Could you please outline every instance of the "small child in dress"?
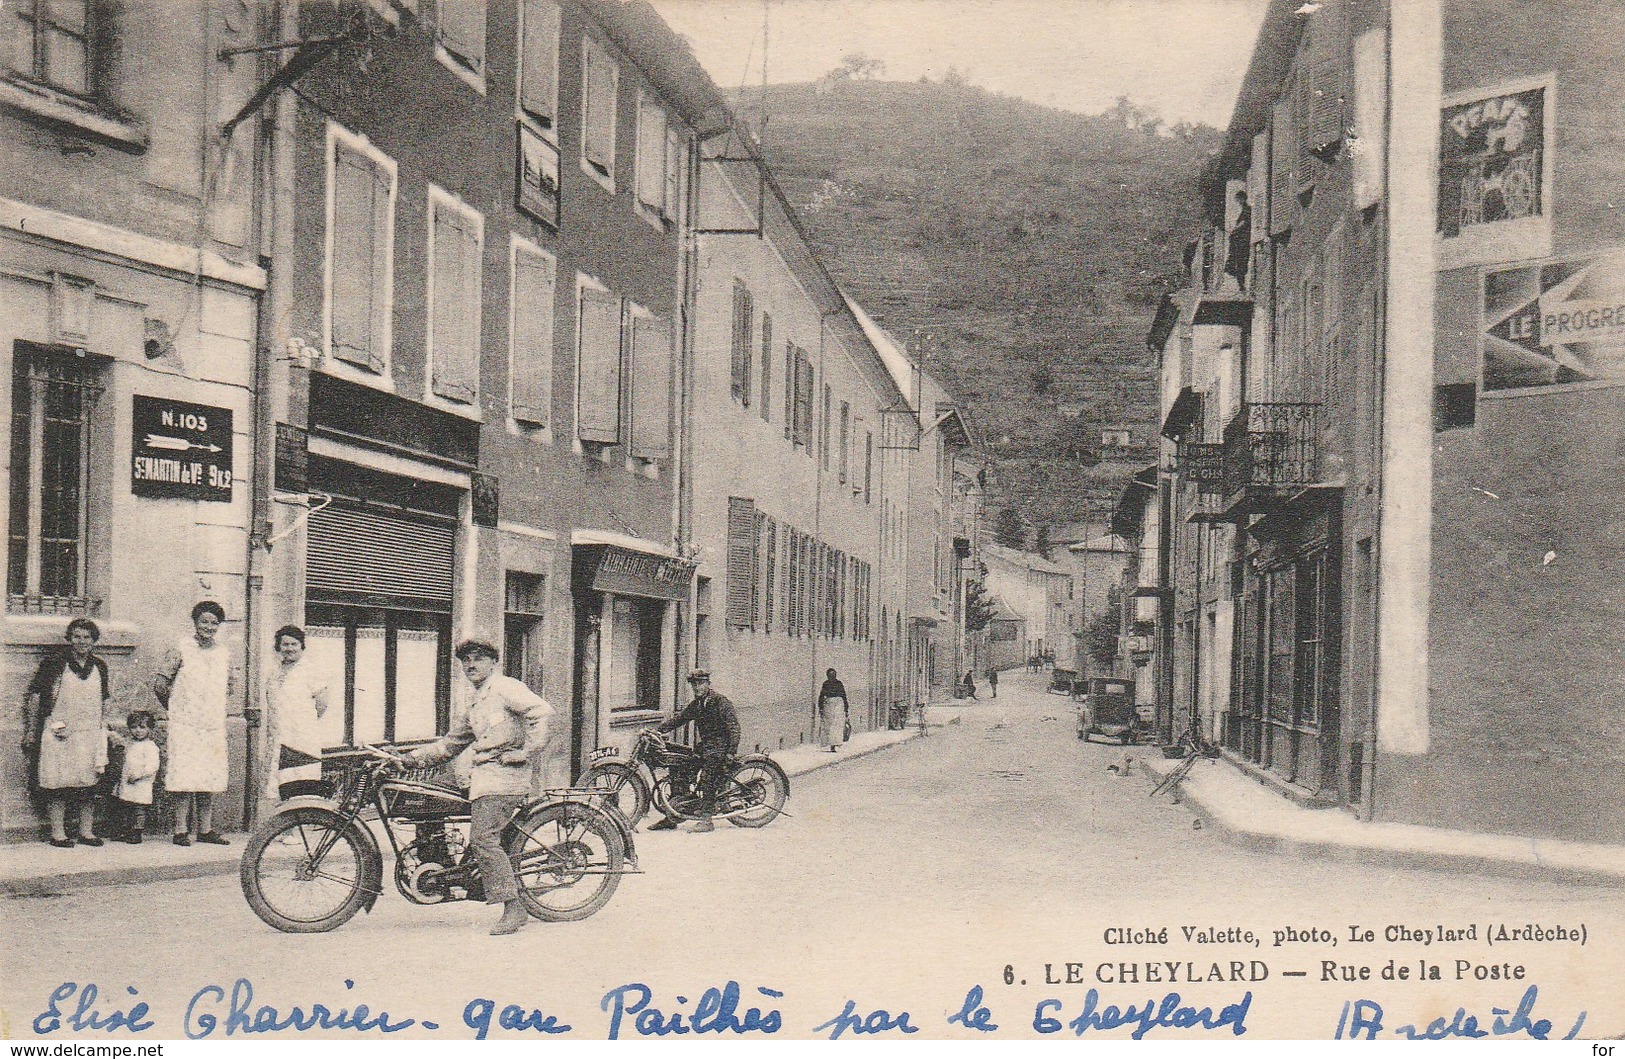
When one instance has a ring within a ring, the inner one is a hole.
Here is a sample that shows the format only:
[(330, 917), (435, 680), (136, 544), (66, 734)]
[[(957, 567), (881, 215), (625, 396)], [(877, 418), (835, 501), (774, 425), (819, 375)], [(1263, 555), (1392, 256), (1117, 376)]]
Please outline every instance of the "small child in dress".
[(123, 841), (133, 844), (142, 843), (147, 809), (152, 802), (154, 781), (160, 767), (160, 753), (157, 744), (152, 740), (153, 716), (143, 709), (129, 712), (126, 723), (129, 736), (126, 747), (123, 770), (116, 794), (125, 824)]

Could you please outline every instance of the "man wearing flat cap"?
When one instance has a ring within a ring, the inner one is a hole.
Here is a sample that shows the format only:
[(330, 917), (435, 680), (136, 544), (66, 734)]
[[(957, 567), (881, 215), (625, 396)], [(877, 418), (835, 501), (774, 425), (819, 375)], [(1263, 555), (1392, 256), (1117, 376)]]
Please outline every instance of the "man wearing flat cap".
[(514, 934), (527, 922), (527, 914), (518, 894), (510, 860), (502, 845), (502, 833), (518, 809), (528, 800), (532, 785), (532, 763), (550, 739), (550, 724), (555, 712), (551, 705), (521, 682), (496, 672), (500, 652), (489, 640), (469, 639), (458, 645), (454, 653), (472, 687), (472, 695), (449, 733), (435, 742), (414, 749), (405, 756), (412, 767), (427, 767), (450, 760), (471, 745), (474, 749), (470, 782), (471, 818), (469, 847), (479, 864), (488, 903), (503, 903), (504, 914), (489, 933), (496, 935)]
[[(691, 830), (699, 833), (715, 830), (709, 816), (714, 812), (728, 762), (737, 751), (740, 739), (740, 729), (735, 709), (729, 698), (711, 689), (709, 670), (695, 669), (687, 677), (695, 696), (685, 708), (657, 727), (657, 731), (670, 731), (692, 722), (696, 728), (697, 739), (696, 748), (700, 753), (702, 761), (699, 783), (700, 801), (697, 820)], [(673, 829), (676, 821), (667, 819), (653, 825), (651, 829)]]

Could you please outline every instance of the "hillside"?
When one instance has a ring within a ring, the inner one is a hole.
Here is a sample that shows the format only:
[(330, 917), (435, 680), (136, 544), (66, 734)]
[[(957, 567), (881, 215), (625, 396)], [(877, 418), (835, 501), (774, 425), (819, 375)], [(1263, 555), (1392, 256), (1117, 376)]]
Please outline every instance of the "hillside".
[[(1130, 129), (1120, 116), (1083, 117), (960, 85), (829, 79), (821, 83), (746, 90), (738, 110), (756, 126), (765, 111), (764, 153), (836, 280), (960, 399), (990, 457), (990, 508), (1013, 506), (1029, 530), (1082, 520), (1086, 501), (1116, 496), (1129, 472), (1155, 459), (1156, 371), (1144, 341), (1158, 299), (1181, 270), (1183, 250), (1196, 225), (1195, 178), (1219, 135), (1209, 128), (1188, 129), (1180, 139)], [(1102, 430), (1129, 428), (1130, 447), (1102, 446)]]

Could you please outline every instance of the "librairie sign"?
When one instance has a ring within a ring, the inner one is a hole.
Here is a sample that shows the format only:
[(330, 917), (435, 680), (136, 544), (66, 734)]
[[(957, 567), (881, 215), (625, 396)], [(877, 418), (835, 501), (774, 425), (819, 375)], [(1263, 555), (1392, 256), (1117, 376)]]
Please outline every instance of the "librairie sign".
[(131, 490), (137, 496), (156, 498), (176, 498), (217, 502), (231, 502), (233, 481), (232, 412), (228, 409), (147, 396), (133, 396)]

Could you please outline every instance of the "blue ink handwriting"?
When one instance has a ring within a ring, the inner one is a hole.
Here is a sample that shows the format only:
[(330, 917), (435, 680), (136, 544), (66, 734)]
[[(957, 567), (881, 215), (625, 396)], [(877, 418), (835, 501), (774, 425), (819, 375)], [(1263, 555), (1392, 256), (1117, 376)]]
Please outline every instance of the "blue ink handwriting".
[[(646, 984), (630, 983), (609, 990), (601, 1000), (601, 1009), (610, 1013), (608, 1040), (620, 1039), (624, 1016), (633, 1015), (632, 1028), (639, 1037), (697, 1034), (736, 1034), (760, 1033), (766, 1035), (777, 1033), (782, 1025), (782, 1013), (774, 1007), (763, 1011), (755, 1007), (748, 1008), (741, 1016), (738, 1012), (741, 991), (738, 982), (730, 980), (724, 988), (709, 987), (703, 992), (691, 1015), (675, 1012), (668, 1015), (659, 1008), (651, 1006), (654, 994)], [(783, 992), (759, 986), (757, 992), (772, 999), (783, 998)], [(677, 1005), (687, 1005), (687, 997), (676, 996)]]
[[(1334, 1039), (1374, 1040), (1379, 1033), (1386, 1032), (1411, 1040), (1476, 1039), (1488, 1037), (1521, 1036), (1537, 1040), (1549, 1040), (1553, 1024), (1549, 1019), (1533, 1017), (1539, 986), (1529, 985), (1515, 1009), (1490, 1008), (1495, 1020), (1486, 1028), (1481, 1024), (1479, 1016), (1470, 1014), (1459, 1006), (1451, 1017), (1436, 1017), (1423, 1028), (1411, 1023), (1390, 1028), (1384, 1024), (1384, 1008), (1375, 1001), (1364, 999), (1344, 1003)], [(1584, 1023), (1588, 1013), (1581, 1011), (1563, 1040), (1575, 1039)]]
[[(387, 1012), (372, 1013), (367, 1004), (359, 1004), (352, 1008), (332, 1008), (322, 1003), (291, 1007), (285, 1014), (270, 1005), (253, 1006), (253, 987), (249, 980), (239, 977), (232, 987), (229, 1008), (225, 1016), (224, 1035), (274, 1033), (290, 1030), (304, 1032), (314, 1029), (330, 1030), (337, 1029), (365, 1032), (396, 1033), (418, 1023), (413, 1017), (392, 1023)], [(209, 1008), (225, 1001), (227, 995), (220, 985), (206, 985), (198, 990), (187, 1004), (183, 1026), (187, 1039), (202, 1039), (213, 1035), (220, 1025), (219, 1017)], [(346, 990), (354, 988), (354, 980), (345, 980)], [(424, 1028), (437, 1028), (433, 1023), (424, 1022)]]
[[(545, 1034), (564, 1034), (572, 1029), (571, 1025), (559, 1023), (556, 1016), (546, 1015), (538, 1009), (531, 1009), (528, 1013), (518, 1005), (509, 1004), (503, 1007), (497, 1017), (498, 1028), (505, 1030), (533, 1030)], [(496, 1010), (495, 1002), (485, 998), (478, 998), (466, 1004), (462, 1016), (465, 1025), (475, 1030), (477, 1040), (485, 1040), (491, 1028), (492, 1018)]]
[(833, 1018), (813, 1028), (814, 1033), (829, 1031), (828, 1039), (836, 1040), (849, 1030), (855, 1035), (879, 1035), (893, 1030), (908, 1034), (917, 1033), (918, 1028), (909, 1023), (909, 1014), (906, 1010), (894, 1017), (886, 1009), (877, 1009), (864, 1016), (857, 1015), (855, 1001), (848, 999), (842, 1012)]
[[(140, 1033), (152, 1028), (154, 1023), (146, 1018), (150, 1007), (143, 1001), (135, 1003), (128, 1011), (114, 1010), (104, 1015), (94, 1008), (98, 995), (98, 987), (93, 983), (85, 983), (82, 987), (73, 982), (64, 982), (50, 994), (46, 1009), (34, 1018), (32, 1025), (36, 1034), (52, 1033), (62, 1028), (65, 1020), (68, 1028), (76, 1032), (95, 1030), (110, 1032), (124, 1028), (133, 1033)], [(59, 1003), (76, 997), (71, 1013), (60, 1007)], [(133, 985), (126, 988), (131, 996), (139, 994)]]
[[(1078, 1037), (1090, 1030), (1108, 1030), (1131, 1024), (1136, 1025), (1131, 1035), (1136, 1041), (1158, 1027), (1182, 1029), (1197, 1028), (1211, 1030), (1228, 1027), (1234, 1037), (1246, 1033), (1245, 1020), (1253, 995), (1248, 990), (1240, 1000), (1225, 1007), (1215, 1016), (1211, 1007), (1181, 1006), (1181, 995), (1175, 991), (1167, 994), (1159, 1001), (1147, 1000), (1142, 1008), (1131, 1005), (1121, 1009), (1112, 1004), (1100, 1009), (1098, 991), (1092, 987), (1086, 994), (1083, 1011), (1064, 1025)], [(1037, 1003), (1033, 1023), (1034, 1031), (1046, 1034), (1059, 1032), (1064, 1026), (1052, 1013), (1060, 1012), (1063, 1005), (1059, 999), (1047, 999)]]
[(947, 1021), (950, 1025), (957, 1022), (969, 1028), (984, 1032), (995, 1032), (999, 1026), (992, 1021), (991, 1010), (983, 1005), (983, 987), (978, 983), (968, 991), (960, 1011), (948, 1017)]

